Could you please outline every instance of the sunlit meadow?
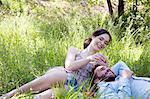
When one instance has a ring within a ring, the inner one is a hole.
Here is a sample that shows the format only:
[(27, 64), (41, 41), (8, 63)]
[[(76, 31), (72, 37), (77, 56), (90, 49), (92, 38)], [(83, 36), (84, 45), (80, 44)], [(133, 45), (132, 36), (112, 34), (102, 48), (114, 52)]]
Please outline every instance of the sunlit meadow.
[[(51, 2), (53, 6), (44, 7), (32, 2), (25, 3), (25, 1), (21, 3), (12, 0), (5, 2), (2, 0), (5, 5), (0, 9), (4, 8), (7, 13), (0, 16), (0, 95), (1, 95), (30, 81), (37, 77), (38, 77), (45, 73), (47, 69), (56, 66), (64, 66), (65, 59), (67, 50), (70, 46), (74, 46), (80, 49), (83, 49), (83, 41), (95, 30), (99, 28), (104, 28), (108, 30), (111, 34), (113, 39), (110, 45), (104, 50), (100, 52), (108, 57), (110, 67), (118, 61), (121, 60), (125, 62), (134, 72), (138, 76), (145, 76), (150, 77), (150, 42), (149, 38), (150, 34), (150, 31), (148, 27), (143, 25), (149, 20), (143, 19), (145, 23), (141, 23), (139, 27), (136, 30), (132, 29), (133, 23), (134, 20), (128, 14), (125, 16), (126, 20), (124, 20), (124, 17), (120, 17), (116, 22), (109, 17), (108, 13), (99, 13), (95, 12), (91, 9), (92, 5), (91, 5), (86, 8), (72, 2), (68, 0), (70, 2), (63, 2), (61, 7), (58, 2)], [(79, 90), (76, 94), (70, 88), (70, 92), (66, 92), (62, 89), (58, 95), (58, 99), (63, 99), (59, 97), (63, 97), (65, 99), (71, 99), (79, 97)], [(32, 94), (27, 94), (18, 96), (22, 98), (27, 98), (32, 97)], [(8, 4), (10, 6), (9, 11), (5, 8)], [(87, 98), (84, 94), (80, 98)], [(17, 8), (21, 5), (20, 9)]]

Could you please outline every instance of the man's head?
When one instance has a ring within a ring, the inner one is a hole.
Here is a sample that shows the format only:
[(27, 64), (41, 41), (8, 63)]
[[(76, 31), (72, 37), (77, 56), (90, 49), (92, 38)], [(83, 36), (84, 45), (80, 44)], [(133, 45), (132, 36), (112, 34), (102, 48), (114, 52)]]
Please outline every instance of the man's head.
[(94, 79), (95, 81), (93, 82), (102, 81), (114, 81), (115, 80), (115, 76), (113, 72), (109, 67), (105, 66), (97, 66), (94, 70)]

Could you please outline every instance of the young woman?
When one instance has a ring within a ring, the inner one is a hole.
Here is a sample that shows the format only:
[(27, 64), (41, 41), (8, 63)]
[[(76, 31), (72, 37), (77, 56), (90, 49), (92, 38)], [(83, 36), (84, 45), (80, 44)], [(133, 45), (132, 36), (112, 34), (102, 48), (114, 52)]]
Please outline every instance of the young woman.
[[(107, 65), (107, 62), (105, 57), (101, 54), (95, 54), (99, 51), (103, 49), (108, 45), (111, 40), (111, 36), (109, 32), (104, 29), (99, 29), (92, 34), (91, 38), (86, 39), (84, 45), (84, 50), (82, 50), (82, 51), (78, 49), (73, 47), (69, 48), (66, 58), (65, 63), (65, 68), (63, 67), (58, 67), (48, 70), (43, 76), (39, 77), (32, 81), (18, 88), (11, 91), (4, 96), (7, 98), (9, 98), (17, 94), (18, 94), (31, 91), (34, 93), (38, 93), (42, 91), (45, 91), (40, 94), (44, 96), (41, 96), (40, 99), (46, 99), (48, 96), (48, 99), (51, 95), (52, 94), (46, 94), (52, 91), (52, 90), (49, 89), (52, 85), (57, 83), (64, 82), (65, 80), (65, 84), (66, 86), (68, 82), (76, 82), (75, 86), (80, 86), (85, 81), (89, 78), (91, 72), (94, 67), (90, 63), (90, 62), (97, 61), (102, 65)], [(37, 97), (38, 99), (38, 94)]]
[[(97, 82), (99, 98), (102, 99), (132, 99), (130, 98), (137, 99), (150, 99), (150, 78), (138, 77), (136, 77), (132, 75), (133, 73), (124, 62), (121, 61), (119, 62), (113, 66), (111, 70), (108, 67), (104, 66), (99, 66), (99, 67), (95, 69), (94, 73), (97, 75), (95, 82), (96, 84)], [(115, 81), (112, 80), (113, 77), (115, 77)]]

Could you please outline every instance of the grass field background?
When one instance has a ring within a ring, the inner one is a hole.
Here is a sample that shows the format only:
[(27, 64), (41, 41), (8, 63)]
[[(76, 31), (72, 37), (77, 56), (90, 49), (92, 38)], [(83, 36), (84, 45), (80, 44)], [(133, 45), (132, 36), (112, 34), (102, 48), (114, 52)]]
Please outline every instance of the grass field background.
[[(104, 28), (108, 30), (111, 34), (113, 39), (110, 45), (104, 50), (99, 52), (107, 56), (109, 61), (110, 67), (118, 61), (121, 60), (125, 62), (134, 72), (138, 76), (145, 76), (150, 77), (150, 34), (149, 23), (150, 23), (148, 15), (142, 16), (144, 14), (142, 12), (138, 12), (138, 16), (136, 21), (128, 10), (124, 15), (119, 18), (115, 18), (113, 19), (108, 15), (107, 11), (102, 13), (92, 9), (94, 3), (91, 3), (86, 7), (81, 6), (79, 2), (66, 1), (66, 2), (56, 1), (50, 2), (52, 6), (42, 6), (32, 1), (27, 2), (22, 0), (21, 2), (10, 0), (2, 0), (3, 4), (0, 8), (1, 8), (0, 21), (0, 95), (1, 95), (15, 88), (30, 81), (35, 78), (45, 73), (48, 68), (55, 66), (63, 66), (65, 59), (67, 50), (70, 46), (74, 46), (80, 49), (83, 49), (83, 41), (94, 31), (99, 28)], [(74, 94), (68, 94), (68, 97), (72, 96), (73, 97), (78, 95)], [(135, 24), (138, 28), (134, 28)], [(60, 7), (60, 2), (62, 4)]]

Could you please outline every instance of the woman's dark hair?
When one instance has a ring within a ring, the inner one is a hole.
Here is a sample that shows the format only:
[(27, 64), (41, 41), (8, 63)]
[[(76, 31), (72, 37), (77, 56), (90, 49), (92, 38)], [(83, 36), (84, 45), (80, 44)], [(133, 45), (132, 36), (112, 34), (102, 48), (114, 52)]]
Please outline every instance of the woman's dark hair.
[[(110, 39), (109, 41), (113, 40), (112, 39), (111, 35), (110, 34), (107, 30), (103, 29), (100, 29), (96, 30), (96, 31), (92, 33), (92, 38), (94, 35), (94, 37), (104, 34), (108, 34)], [(85, 39), (84, 42), (84, 49), (87, 48), (90, 43), (91, 43), (92, 39), (90, 36), (89, 38)]]

